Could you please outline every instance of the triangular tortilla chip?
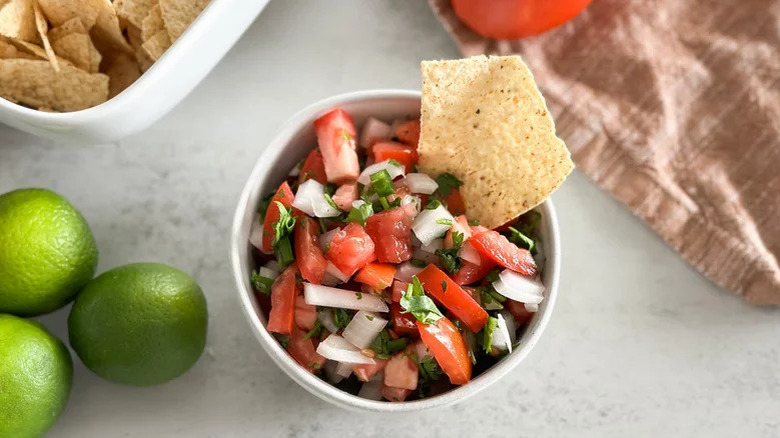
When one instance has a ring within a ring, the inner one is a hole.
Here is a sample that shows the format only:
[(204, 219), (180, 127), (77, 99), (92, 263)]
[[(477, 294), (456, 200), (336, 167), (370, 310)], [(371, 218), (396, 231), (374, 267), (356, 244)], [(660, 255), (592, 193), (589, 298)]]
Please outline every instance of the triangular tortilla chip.
[(55, 71), (59, 71), (60, 69), (56, 55), (47, 37), (48, 29), (48, 23), (41, 10), (39, 5), (36, 1), (33, 5), (37, 30), (47, 56)]
[(49, 30), (48, 37), (51, 43), (53, 43), (64, 36), (75, 33), (87, 35), (88, 34), (87, 30), (84, 26), (80, 18), (75, 17), (62, 24)]
[(11, 42), (0, 36), (0, 59), (36, 59), (38, 58), (34, 55), (29, 54), (20, 50)]
[(135, 57), (140, 67), (142, 72), (144, 72), (150, 68), (154, 62), (147, 52), (142, 46), (144, 42), (141, 37), (141, 30), (137, 27), (131, 24), (129, 24), (127, 30), (128, 40), (134, 52)]
[(93, 73), (97, 73), (101, 55), (94, 46), (88, 35), (77, 33), (71, 33), (60, 38), (52, 43), (52, 47), (57, 55), (72, 62), (77, 67), (83, 70)]
[(142, 23), (141, 30), (141, 37), (144, 42), (150, 39), (159, 32), (166, 29), (162, 16), (159, 4), (151, 9)]
[(59, 26), (75, 17), (79, 18), (86, 29), (90, 29), (94, 26), (101, 11), (100, 4), (101, 0), (37, 0), (44, 14), (53, 27)]
[(165, 25), (168, 31), (171, 42), (175, 42), (179, 37), (200, 14), (208, 4), (210, 0), (160, 0), (160, 5)]
[(120, 50), (128, 53), (132, 53), (132, 49), (123, 36), (118, 17), (114, 8), (109, 0), (91, 0), (99, 11), (95, 24), (90, 30), (90, 34), (95, 45), (102, 53), (107, 53), (116, 50)]
[(468, 217), (489, 228), (497, 227), (513, 219), (544, 201), (563, 181), (573, 168), (569, 153), (562, 140), (556, 137), (554, 123), (530, 72), (519, 56), (493, 57), (478, 56), (463, 60), (423, 62), (421, 133), (418, 151), (420, 170), (433, 176), (448, 172), (463, 180), (461, 191)]
[(137, 61), (133, 55), (123, 53), (119, 53), (115, 56), (108, 59), (105, 64), (105, 72), (109, 77), (109, 100), (123, 91), (138, 79), (142, 73)]
[(36, 43), (40, 42), (34, 14), (34, 0), (11, 0), (0, 8), (0, 34), (12, 38)]
[(118, 0), (113, 4), (119, 16), (124, 18), (130, 23), (139, 28), (142, 28), (142, 22), (152, 8), (156, 5), (158, 5), (158, 0)]
[(48, 61), (44, 61), (20, 59), (0, 60), (0, 95), (11, 101), (35, 108), (44, 107), (63, 112), (75, 111), (95, 106), (105, 101), (108, 95), (108, 77), (103, 74), (92, 74), (68, 65), (61, 65), (61, 72), (56, 72)]
[(158, 60), (171, 45), (171, 41), (166, 30), (162, 30), (144, 42), (142, 46), (153, 60)]

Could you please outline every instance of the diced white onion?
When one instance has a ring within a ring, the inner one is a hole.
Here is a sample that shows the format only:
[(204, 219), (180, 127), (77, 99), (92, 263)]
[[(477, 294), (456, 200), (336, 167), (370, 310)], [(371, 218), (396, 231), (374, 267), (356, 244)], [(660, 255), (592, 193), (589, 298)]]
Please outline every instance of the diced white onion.
[(405, 183), (409, 190), (413, 193), (427, 194), (429, 195), (434, 193), (438, 189), (438, 185), (434, 179), (427, 175), (422, 173), (410, 173), (405, 176)]
[(421, 202), (422, 202), (420, 197), (409, 195), (404, 195), (401, 200), (401, 206), (411, 205), (414, 206), (416, 213), (420, 212), (422, 208)]
[(370, 185), (370, 176), (382, 170), (387, 170), (391, 178), (394, 179), (405, 174), (405, 167), (396, 165), (391, 163), (389, 159), (368, 166), (363, 170), (357, 180), (360, 184), (366, 185)]
[(254, 220), (250, 231), (249, 242), (257, 249), (262, 251), (263, 229), (263, 225), (259, 219)]
[(433, 240), (429, 243), (423, 245), (420, 249), (425, 252), (435, 254), (436, 250), (440, 250), (444, 248), (443, 247), (444, 239), (442, 238), (438, 238)]
[(398, 266), (394, 275), (394, 278), (404, 282), (408, 283), (412, 281), (412, 276), (417, 274), (423, 269), (413, 266), (409, 261), (402, 263)]
[(512, 352), (512, 346), (511, 337), (505, 319), (500, 312), (496, 317), (498, 321), (497, 326), (493, 332), (492, 341), (491, 346), (497, 348), (498, 350)]
[(508, 269), (506, 269), (500, 273), (499, 279), (492, 283), (494, 288), (502, 295), (508, 298), (521, 302), (531, 304), (538, 304), (543, 300), (544, 286), (537, 278), (531, 278), (514, 272)]
[(263, 266), (259, 268), (258, 273), (260, 276), (272, 279), (276, 279), (278, 277), (279, 273), (278, 271), (275, 271), (264, 266)]
[(319, 245), (323, 253), (327, 252), (330, 243), (338, 232), (341, 231), (341, 228), (337, 228), (326, 232), (319, 236)]
[(339, 329), (335, 323), (333, 311), (329, 309), (325, 310), (321, 310), (317, 312), (317, 318), (321, 323), (323, 327), (331, 333), (337, 333)]
[(530, 313), (534, 313), (538, 312), (539, 308), (539, 306), (538, 304), (534, 304), (524, 303), (524, 307), (526, 311)]
[(478, 251), (468, 242), (464, 242), (457, 255), (464, 260), (477, 265), (481, 265), (481, 258)]
[(389, 321), (380, 317), (374, 313), (361, 310), (354, 315), (352, 319), (343, 332), (342, 336), (358, 348), (368, 348), (371, 343), (374, 339), (384, 328)]
[(293, 167), (288, 174), (288, 176), (293, 177), (299, 176), (301, 168), (299, 165), (297, 165)]
[(363, 355), (358, 348), (342, 337), (335, 334), (331, 334), (323, 341), (318, 346), (316, 352), (326, 358), (332, 360), (343, 363), (352, 364), (375, 364), (374, 360)]
[(328, 259), (326, 267), (326, 273), (332, 276), (338, 280), (342, 283), (344, 283), (348, 281), (350, 277), (346, 275), (341, 271)]
[(375, 376), (367, 382), (363, 383), (360, 390), (358, 394), (359, 397), (371, 400), (381, 401), (383, 398), (381, 393), (381, 389), (384, 379), (384, 375), (382, 371)]
[(426, 209), (422, 211), (415, 217), (412, 228), (417, 238), (421, 241), (423, 245), (429, 245), (434, 239), (438, 238), (451, 228), (454, 221), (454, 217), (447, 210), (443, 205), (439, 205), (436, 209), (430, 210)]
[(347, 363), (338, 363), (338, 364), (335, 371), (337, 375), (341, 376), (345, 378), (349, 377), (352, 373), (354, 370), (354, 365)]
[(319, 285), (304, 283), (304, 296), (306, 303), (312, 305), (378, 312), (388, 312), (389, 309), (386, 303), (380, 298), (374, 295), (345, 290)]
[(516, 337), (517, 333), (517, 328), (514, 317), (508, 309), (505, 309), (500, 312), (500, 316), (502, 316), (507, 328), (510, 338), (510, 342), (513, 347), (517, 339)]
[(363, 201), (365, 200), (359, 199), (352, 202), (352, 207), (356, 209), (358, 209), (367, 202)]
[(314, 179), (310, 179), (300, 185), (293, 201), (292, 206), (302, 211), (308, 215), (314, 217), (334, 217), (339, 215), (340, 211), (332, 206), (326, 199), (324, 195), (324, 186)]
[(389, 139), (392, 135), (391, 126), (383, 121), (370, 117), (363, 127), (359, 141), (359, 145), (364, 148), (368, 148), (369, 147), (378, 140), (382, 140)]
[(334, 384), (338, 383), (344, 379), (350, 376), (353, 370), (354, 365), (352, 364), (337, 362), (329, 359), (326, 363), (324, 368), (326, 377), (328, 381)]
[(282, 270), (281, 266), (280, 266), (276, 260), (269, 260), (264, 266), (269, 269), (277, 272), (281, 272)]

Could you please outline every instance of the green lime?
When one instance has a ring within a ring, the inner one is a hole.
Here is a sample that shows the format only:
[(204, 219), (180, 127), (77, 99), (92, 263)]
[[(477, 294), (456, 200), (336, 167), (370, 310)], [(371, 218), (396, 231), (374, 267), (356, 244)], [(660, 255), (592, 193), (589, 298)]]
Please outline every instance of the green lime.
[(141, 386), (160, 384), (179, 376), (193, 366), (203, 352), (206, 340), (208, 318), (206, 300), (200, 288), (192, 278), (180, 270), (165, 265), (152, 263), (137, 263), (123, 266), (107, 271), (90, 282), (78, 296), (73, 306), (68, 320), (70, 343), (85, 365), (98, 375), (113, 382)]
[(97, 263), (98, 253), (94, 238), (84, 218), (66, 199), (51, 191), (43, 189), (22, 189), (0, 195), (0, 276), (0, 312), (9, 313), (21, 316), (32, 316), (51, 312), (67, 304), (93, 276)]
[(42, 436), (54, 423), (66, 405), (71, 387), (73, 372), (71, 356), (64, 344), (45, 330), (41, 324), (10, 315), (0, 314), (0, 436), (17, 438), (36, 437)]

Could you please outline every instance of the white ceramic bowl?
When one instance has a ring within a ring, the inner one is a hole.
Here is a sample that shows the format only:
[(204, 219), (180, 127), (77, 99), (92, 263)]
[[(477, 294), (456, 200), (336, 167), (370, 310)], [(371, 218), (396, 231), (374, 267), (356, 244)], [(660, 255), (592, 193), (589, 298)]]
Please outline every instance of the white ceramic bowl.
[(312, 124), (319, 115), (336, 106), (340, 106), (353, 116), (359, 128), (370, 115), (387, 121), (408, 116), (420, 116), (420, 93), (416, 91), (396, 90), (370, 90), (339, 95), (315, 103), (295, 115), (284, 125), (259, 158), (240, 197), (233, 224), (230, 254), (233, 271), (242, 307), (251, 326), (261, 345), (280, 368), (305, 389), (320, 398), (341, 407), (357, 410), (381, 412), (395, 412), (414, 411), (451, 404), (465, 399), (499, 380), (519, 364), (536, 344), (548, 322), (555, 303), (560, 265), (559, 237), (555, 212), (550, 200), (541, 205), (543, 246), (547, 259), (543, 273), (543, 282), (547, 286), (545, 299), (519, 340), (519, 347), (491, 368), (465, 385), (436, 396), (420, 400), (396, 403), (367, 400), (345, 392), (308, 372), (296, 363), (265, 328), (266, 317), (260, 309), (249, 281), (251, 272), (255, 268), (248, 241), (252, 222), (257, 220), (257, 206), (264, 195), (277, 187), (286, 178), (288, 173), (317, 144)]
[(213, 0), (187, 30), (141, 78), (117, 96), (100, 105), (80, 111), (67, 113), (49, 113), (29, 109), (0, 98), (0, 122), (30, 133), (48, 138), (73, 141), (112, 141), (146, 128), (164, 115), (183, 99), (210, 71), (233, 45), (267, 4), (269, 0), (249, 0), (245, 1)]

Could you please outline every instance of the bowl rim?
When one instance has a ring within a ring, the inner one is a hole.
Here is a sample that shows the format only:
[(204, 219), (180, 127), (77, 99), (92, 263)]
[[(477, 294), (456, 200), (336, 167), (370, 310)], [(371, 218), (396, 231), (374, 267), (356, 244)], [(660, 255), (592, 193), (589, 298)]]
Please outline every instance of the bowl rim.
[(243, 270), (244, 262), (240, 257), (239, 245), (247, 245), (247, 240), (242, 238), (242, 229), (249, 207), (248, 203), (253, 190), (261, 186), (270, 165), (288, 146), (294, 135), (317, 114), (333, 106), (369, 99), (396, 98), (401, 99), (406, 98), (421, 99), (420, 91), (399, 89), (372, 89), (339, 94), (315, 102), (296, 113), (285, 122), (257, 159), (239, 198), (231, 230), (230, 243), (230, 260), (240, 304), (251, 327), (261, 346), (276, 364), (297, 383), (312, 394), (325, 401), (346, 409), (368, 412), (412, 412), (449, 405), (470, 397), (501, 379), (524, 359), (538, 342), (549, 321), (556, 301), (560, 270), (560, 240), (557, 218), (554, 206), (550, 198), (540, 205), (548, 230), (548, 239), (545, 251), (546, 258), (545, 270), (551, 270), (546, 299), (547, 303), (526, 330), (530, 332), (525, 342), (488, 370), (467, 384), (433, 397), (406, 402), (394, 403), (364, 399), (341, 390), (308, 372), (297, 364), (265, 328), (254, 308), (252, 301), (252, 291), (247, 282), (248, 273)]

